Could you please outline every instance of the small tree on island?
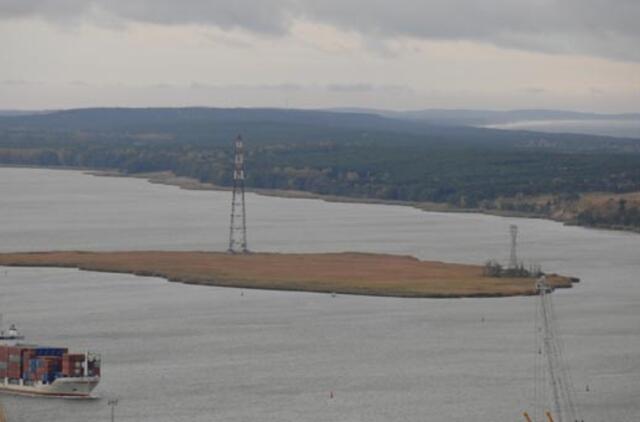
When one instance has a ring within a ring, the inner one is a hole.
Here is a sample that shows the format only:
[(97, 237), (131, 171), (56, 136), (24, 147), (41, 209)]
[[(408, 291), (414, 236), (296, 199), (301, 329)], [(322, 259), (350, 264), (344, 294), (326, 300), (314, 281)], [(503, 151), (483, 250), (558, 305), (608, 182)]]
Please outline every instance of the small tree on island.
[(494, 260), (488, 260), (485, 264), (484, 270), (483, 272), (485, 276), (494, 277), (501, 277), (503, 273), (503, 269), (502, 265), (498, 262)]
[(542, 275), (543, 273), (539, 265), (533, 265), (527, 270), (522, 262), (514, 268), (505, 268), (497, 260), (489, 260), (485, 262), (483, 273), (484, 275), (490, 277), (510, 277), (519, 278), (538, 277)]

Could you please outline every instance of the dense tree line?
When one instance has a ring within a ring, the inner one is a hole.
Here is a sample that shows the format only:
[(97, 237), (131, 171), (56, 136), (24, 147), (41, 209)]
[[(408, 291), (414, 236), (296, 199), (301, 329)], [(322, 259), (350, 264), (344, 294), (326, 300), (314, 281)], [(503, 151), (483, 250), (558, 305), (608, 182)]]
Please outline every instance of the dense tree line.
[[(168, 116), (158, 111), (135, 113), (112, 111), (72, 112), (34, 118), (0, 119), (0, 163), (5, 164), (116, 169), (126, 173), (165, 171), (220, 185), (231, 184), (231, 141), (239, 128), (247, 135), (247, 185), (254, 188), (303, 190), (320, 194), (405, 201), (430, 201), (468, 208), (497, 208), (544, 215), (553, 207), (552, 203), (519, 202), (500, 199), (546, 194), (567, 198), (585, 192), (628, 192), (640, 190), (640, 155), (632, 142), (623, 141), (615, 147), (608, 147), (614, 140), (586, 137), (582, 144), (579, 137), (552, 137), (541, 143), (539, 134), (465, 129), (429, 128), (410, 126), (403, 132), (391, 123), (360, 117), (356, 120), (334, 121), (332, 116), (297, 113), (292, 120), (272, 113), (254, 112), (243, 120), (229, 110), (214, 115), (198, 109), (194, 111), (176, 111)], [(627, 207), (615, 214), (615, 223), (640, 226), (640, 217), (637, 208)], [(579, 218), (584, 224), (597, 223), (603, 216), (584, 212)], [(375, 129), (362, 127), (362, 118)]]
[[(490, 206), (496, 198), (547, 194), (572, 194), (591, 191), (624, 192), (640, 190), (640, 155), (565, 153), (470, 148), (405, 146), (400, 148), (374, 143), (356, 142), (343, 144), (321, 142), (317, 143), (253, 146), (249, 143), (247, 148), (248, 186), (259, 188), (303, 190), (321, 194), (375, 198), (388, 200), (445, 202), (462, 207)], [(231, 181), (231, 149), (219, 146), (177, 145), (160, 145), (149, 142), (126, 144), (93, 143), (89, 142), (43, 147), (4, 147), (0, 141), (0, 163), (117, 169), (127, 173), (166, 171), (221, 185), (229, 185)], [(518, 206), (505, 202), (502, 208), (506, 210), (545, 212), (544, 205), (525, 204)], [(625, 213), (629, 219), (631, 211)]]

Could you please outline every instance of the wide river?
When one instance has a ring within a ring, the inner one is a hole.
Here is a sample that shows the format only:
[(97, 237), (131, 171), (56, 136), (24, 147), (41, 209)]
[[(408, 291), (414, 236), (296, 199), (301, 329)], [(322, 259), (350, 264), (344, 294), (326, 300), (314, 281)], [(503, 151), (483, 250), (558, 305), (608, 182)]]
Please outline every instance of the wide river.
[[(170, 283), (160, 279), (62, 269), (0, 268), (0, 309), (6, 323), (15, 322), (33, 342), (102, 352), (104, 377), (96, 392), (102, 399), (87, 401), (0, 397), (11, 421), (108, 421), (110, 416), (108, 398), (118, 398), (116, 421), (244, 421), (304, 422), (349, 421), (522, 421), (522, 411), (531, 410), (534, 394), (534, 298), (474, 299), (406, 299), (200, 287)], [(553, 293), (559, 328), (574, 384), (580, 412), (585, 421), (639, 421), (640, 413), (640, 235), (564, 226), (555, 222), (465, 214), (429, 213), (401, 206), (329, 203), (316, 200), (285, 199), (247, 194), (250, 250), (289, 252), (364, 251), (409, 254), (423, 259), (479, 263), (491, 258), (506, 260), (509, 253), (509, 224), (520, 226), (519, 256), (527, 262), (540, 264), (545, 271), (578, 276), (582, 281), (574, 288)], [(0, 251), (72, 250), (225, 250), (230, 196), (224, 192), (182, 190), (137, 179), (97, 177), (74, 171), (0, 168)]]

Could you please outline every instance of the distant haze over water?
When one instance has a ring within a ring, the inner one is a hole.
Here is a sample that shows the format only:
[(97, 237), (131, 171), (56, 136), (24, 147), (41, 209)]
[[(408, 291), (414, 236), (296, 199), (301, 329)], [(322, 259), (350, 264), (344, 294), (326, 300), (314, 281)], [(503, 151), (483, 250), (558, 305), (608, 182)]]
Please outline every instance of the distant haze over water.
[(538, 120), (534, 121), (522, 121), (509, 123), (486, 125), (485, 127), (501, 129), (516, 130), (528, 130), (541, 132), (558, 133), (570, 133), (613, 136), (618, 137), (624, 137), (640, 139), (640, 120)]

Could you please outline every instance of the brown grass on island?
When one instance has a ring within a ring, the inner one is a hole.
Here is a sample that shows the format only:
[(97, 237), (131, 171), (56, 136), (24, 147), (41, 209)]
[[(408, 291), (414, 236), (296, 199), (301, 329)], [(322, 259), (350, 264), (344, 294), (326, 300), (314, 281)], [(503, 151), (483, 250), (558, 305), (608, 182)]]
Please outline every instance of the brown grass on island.
[[(423, 261), (408, 256), (356, 253), (295, 254), (254, 253), (245, 255), (234, 255), (216, 252), (179, 252), (138, 251), (134, 252), (45, 252), (0, 254), (0, 266), (59, 267), (77, 268), (82, 270), (133, 274), (137, 275), (162, 277), (172, 281), (190, 284), (248, 288), (403, 297), (491, 297), (525, 295), (535, 294), (535, 279), (529, 278), (489, 277), (484, 275), (482, 266)], [(577, 280), (562, 276), (552, 275), (547, 278), (552, 287), (569, 287)]]

